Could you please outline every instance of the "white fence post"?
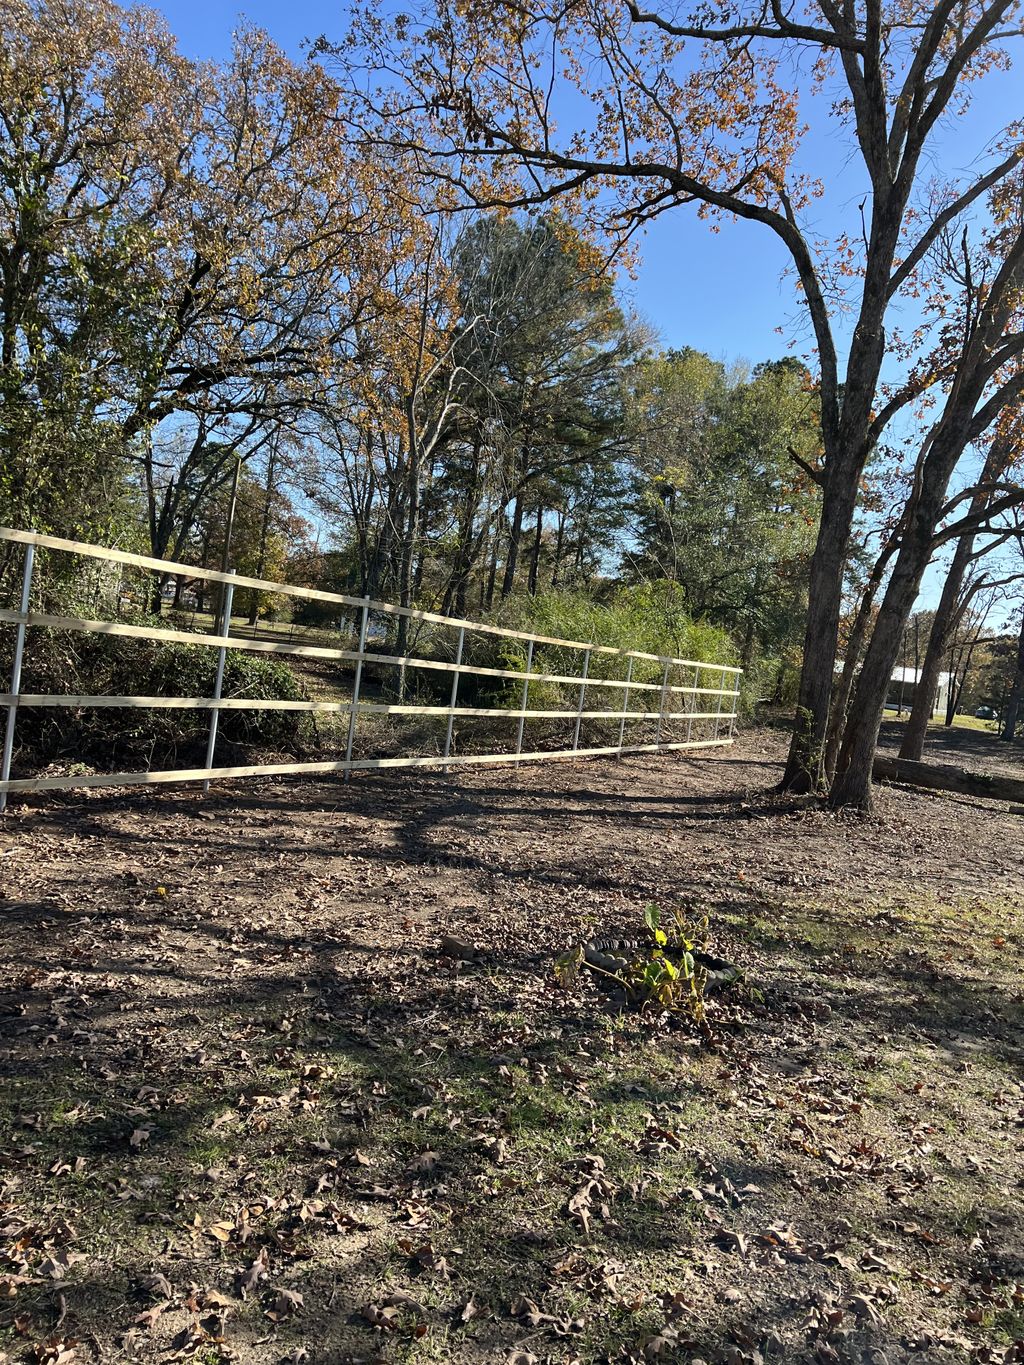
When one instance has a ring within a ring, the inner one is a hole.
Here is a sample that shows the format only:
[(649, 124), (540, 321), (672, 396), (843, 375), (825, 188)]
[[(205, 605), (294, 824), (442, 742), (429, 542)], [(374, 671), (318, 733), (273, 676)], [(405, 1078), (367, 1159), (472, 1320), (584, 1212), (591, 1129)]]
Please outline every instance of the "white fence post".
[[(465, 628), (460, 626), (455, 661), (456, 671), (453, 676), (449, 705), (450, 709), (447, 727), (444, 749), (444, 758), (448, 759), (450, 755), (455, 717), (455, 710), (460, 677), (459, 667), (462, 663), (465, 637)], [(447, 775), (448, 769), (446, 765), (441, 771)]]
[[(17, 626), (11, 673), (10, 692), (12, 698), (8, 708), (0, 772), (0, 781), (6, 783), (10, 777), (14, 739), (26, 630), (26, 623), (22, 620)], [(35, 546), (30, 543), (25, 546), (20, 612), (21, 617), (28, 615), (34, 563)], [(0, 814), (6, 809), (7, 791), (5, 787), (0, 792)]]
[(626, 714), (628, 710), (630, 685), (632, 681), (633, 667), (633, 659), (631, 655), (628, 662), (626, 685), (624, 690), (623, 703), (623, 710), (619, 730), (618, 745), (619, 757), (621, 757), (626, 719)]
[(520, 703), (520, 715), (517, 730), (516, 755), (521, 754), (525, 722), (525, 713), (527, 706), (529, 683), (529, 676), (532, 668), (535, 642), (531, 639), (528, 643), (526, 666), (526, 677), (524, 681)]
[(582, 717), (582, 713), (584, 708), (591, 650), (589, 647), (584, 654), (578, 705), (572, 746), (574, 753), (578, 749)]
[[(362, 609), (358, 648), (358, 658), (356, 662), (346, 747), (346, 764), (351, 764), (361, 683), (361, 679), (368, 626), (369, 607), (365, 604)], [(343, 781), (348, 782), (350, 775), (350, 769), (346, 767)]]
[(656, 746), (660, 745), (668, 686), (670, 664), (667, 660), (664, 668), (660, 698), (658, 720), (655, 741)]
[(690, 743), (692, 738), (693, 714), (697, 711), (699, 699), (698, 691), (700, 676), (700, 668), (696, 665), (694, 676), (693, 691), (690, 696), (687, 709), (690, 713), (687, 722), (686, 742)]
[[(234, 587), (234, 583), (229, 581), (224, 586), (220, 632), (225, 637), (230, 635), (230, 626)], [(211, 711), (205, 765), (207, 769), (212, 768), (219, 723), (219, 708), (213, 707)], [(222, 646), (219, 652), (212, 700), (217, 701), (221, 699), (227, 652), (227, 646)], [(207, 778), (203, 783), (203, 793), (209, 792), (210, 782)]]
[(719, 680), (719, 687), (715, 717), (714, 738), (717, 740), (719, 736), (723, 696), (726, 676), (726, 670), (722, 667)]

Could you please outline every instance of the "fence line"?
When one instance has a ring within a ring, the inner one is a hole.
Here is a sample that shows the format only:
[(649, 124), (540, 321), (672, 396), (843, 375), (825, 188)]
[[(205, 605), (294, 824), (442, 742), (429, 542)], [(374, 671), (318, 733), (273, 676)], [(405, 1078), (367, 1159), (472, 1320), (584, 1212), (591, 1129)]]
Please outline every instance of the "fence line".
[[(0, 540), (26, 546), (19, 610), (0, 608), (0, 622), (17, 628), (10, 688), (0, 699), (7, 712), (0, 783), (0, 811), (11, 792), (196, 781), (257, 775), (342, 773), (385, 767), (431, 767), (645, 753), (714, 747), (732, 743), (741, 670), (733, 666), (545, 636), (348, 595), (284, 584), (29, 532), (0, 528)], [(206, 710), (210, 715), (205, 768), (10, 779), (17, 711), (23, 707)], [(58, 630), (199, 646), (218, 650), (212, 697), (38, 694), (20, 692), (22, 661), (29, 629)], [(54, 615), (30, 610), (36, 548), (133, 567), (169, 578), (225, 584), (224, 603), (215, 618), (216, 633), (136, 625), (119, 621)], [(345, 759), (299, 763), (214, 766), (219, 714), (230, 711), (265, 711), (348, 714)], [(359, 613), (359, 644), (355, 649), (246, 638), (230, 635), (230, 596), (239, 588), (341, 606)], [(264, 700), (221, 696), (228, 650), (276, 656), (322, 659), (355, 664), (350, 697), (344, 701)], [(352, 758), (358, 718), (364, 715), (444, 717), (447, 723), (443, 754), (374, 758)], [(403, 616), (459, 632), (454, 660), (366, 651), (369, 615)], [(448, 706), (366, 701), (360, 696), (365, 664), (452, 675)], [(515, 753), (452, 754), (455, 721), (462, 718), (500, 718), (517, 722)], [(527, 643), (526, 670), (488, 667), (465, 661), (463, 652), (468, 632)], [(523, 684), (519, 708), (458, 706), (459, 682), (464, 675)], [(560, 719), (573, 726), (572, 748), (522, 752), (526, 720)], [(528, 707), (529, 690), (536, 683), (579, 687), (576, 704), (562, 709)], [(579, 673), (533, 671), (536, 649), (546, 647), (583, 654)], [(616, 745), (579, 748), (583, 721), (611, 721), (619, 728)], [(591, 657), (619, 657), (627, 662), (626, 678), (606, 678), (590, 674)], [(655, 743), (624, 744), (626, 721), (656, 722)], [(586, 708), (587, 688), (623, 691), (616, 710)], [(660, 682), (645, 682), (633, 675), (636, 661), (662, 665)], [(658, 709), (628, 709), (631, 694), (658, 692)], [(685, 741), (662, 740), (663, 725), (674, 720), (687, 721)], [(714, 722), (713, 735), (692, 739), (694, 722)], [(676, 670), (693, 670), (693, 686), (669, 682)], [(682, 699), (684, 710), (670, 710), (671, 699)], [(705, 697), (716, 709), (696, 709)]]

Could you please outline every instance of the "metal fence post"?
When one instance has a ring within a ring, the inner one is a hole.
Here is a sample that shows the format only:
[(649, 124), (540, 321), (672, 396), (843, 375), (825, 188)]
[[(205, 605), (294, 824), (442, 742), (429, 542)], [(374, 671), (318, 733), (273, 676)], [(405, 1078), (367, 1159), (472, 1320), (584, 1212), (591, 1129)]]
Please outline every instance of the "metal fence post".
[[(455, 709), (460, 677), (459, 667), (462, 662), (465, 637), (465, 628), (460, 626), (455, 661), (456, 670), (453, 677), (449, 704), (450, 708), (444, 748), (444, 757), (447, 761), (450, 754), (455, 716)], [(446, 764), (442, 770), (447, 775), (448, 768)]]
[(715, 717), (714, 740), (718, 740), (720, 729), (720, 721), (726, 673), (726, 669), (722, 667), (719, 682), (719, 687)]
[(573, 742), (573, 751), (578, 750), (583, 708), (584, 708), (591, 651), (589, 647), (585, 652), (581, 677), (581, 682)]
[(516, 755), (521, 754), (525, 722), (525, 713), (527, 706), (529, 683), (529, 677), (532, 667), (535, 642), (531, 639), (528, 643), (526, 666), (526, 675), (523, 686), (520, 704), (520, 715), (517, 730)]
[(689, 716), (687, 722), (686, 742), (690, 744), (692, 736), (693, 715), (697, 710), (699, 702), (699, 696), (698, 692), (700, 677), (700, 668), (698, 664), (695, 668), (693, 688), (694, 689), (689, 698), (688, 706)]
[(626, 683), (623, 698), (623, 711), (620, 723), (618, 743), (618, 756), (621, 756), (623, 746), (624, 732), (628, 707), (630, 687), (633, 671), (633, 659), (631, 656), (628, 661), (628, 667)]
[(658, 721), (655, 742), (655, 746), (660, 745), (668, 686), (670, 665), (667, 661), (664, 668), (661, 692), (660, 697)]
[[(230, 626), (234, 586), (231, 580), (223, 585), (222, 615), (220, 625), (220, 634), (226, 637), (230, 635)], [(208, 769), (212, 768), (219, 723), (219, 710), (214, 706), (211, 711), (205, 766)], [(227, 645), (220, 647), (212, 699), (216, 702), (221, 699), (227, 652)], [(208, 777), (203, 782), (203, 792), (209, 792), (210, 781)]]
[[(346, 764), (351, 764), (361, 683), (361, 678), (368, 625), (369, 607), (364, 604), (362, 611), (357, 658), (346, 747)], [(346, 766), (343, 781), (347, 783), (350, 777), (350, 769)]]
[[(6, 784), (10, 776), (19, 692), (26, 631), (26, 623), (22, 621), (17, 625), (10, 683), (11, 701), (8, 708), (0, 772), (0, 781)], [(28, 616), (35, 552), (35, 546), (29, 542), (25, 549), (20, 610), (21, 617)], [(6, 809), (7, 791), (5, 786), (0, 792), (0, 814)]]

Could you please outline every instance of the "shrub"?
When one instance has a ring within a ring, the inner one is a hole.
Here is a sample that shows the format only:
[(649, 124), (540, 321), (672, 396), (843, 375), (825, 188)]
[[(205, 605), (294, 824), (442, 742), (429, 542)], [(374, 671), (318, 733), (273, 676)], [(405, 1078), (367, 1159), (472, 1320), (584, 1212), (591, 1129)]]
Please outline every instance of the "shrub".
[[(210, 697), (216, 680), (217, 650), (202, 646), (70, 632), (31, 630), (26, 643), (21, 692), (89, 696), (120, 695)], [(19, 710), (17, 725), (19, 766), (37, 768), (56, 761), (76, 761), (110, 771), (130, 766), (157, 767), (202, 761), (209, 724), (209, 710), (89, 707), (60, 709), (25, 707)], [(300, 738), (302, 712), (253, 712), (227, 710), (219, 714), (218, 762), (241, 748), (293, 749)], [(267, 700), (300, 700), (303, 693), (287, 665), (274, 659), (232, 651), (227, 654), (222, 696)], [(2, 668), (9, 669), (10, 640), (4, 641)]]
[[(726, 631), (690, 619), (684, 609), (678, 584), (652, 583), (618, 590), (603, 602), (578, 591), (553, 592), (508, 600), (492, 619), (498, 624), (541, 635), (711, 663), (736, 663), (736, 650)], [(472, 640), (472, 662), (485, 666), (526, 670), (527, 642), (480, 635)], [(544, 672), (578, 676), (582, 662), (581, 650), (541, 645), (536, 654)], [(627, 665), (621, 657), (593, 652), (587, 674), (592, 678), (624, 678)], [(554, 704), (576, 705), (572, 685), (533, 684), (530, 691), (532, 705), (542, 705), (542, 697)], [(663, 666), (654, 661), (634, 660), (633, 679), (638, 682), (657, 682), (662, 678)], [(518, 703), (519, 684), (510, 682), (501, 690), (506, 701)]]

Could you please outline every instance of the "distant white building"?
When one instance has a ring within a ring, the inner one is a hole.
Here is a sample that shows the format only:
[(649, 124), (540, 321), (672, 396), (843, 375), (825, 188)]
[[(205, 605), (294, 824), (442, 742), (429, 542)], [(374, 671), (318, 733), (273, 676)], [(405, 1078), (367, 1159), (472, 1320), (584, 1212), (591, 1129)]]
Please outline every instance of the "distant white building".
[[(913, 668), (901, 666), (894, 668), (886, 701), (886, 708), (901, 711), (909, 711), (913, 705), (917, 686), (920, 680), (921, 671)], [(931, 714), (945, 714), (949, 695), (950, 672), (940, 672), (936, 696), (933, 702)]]

